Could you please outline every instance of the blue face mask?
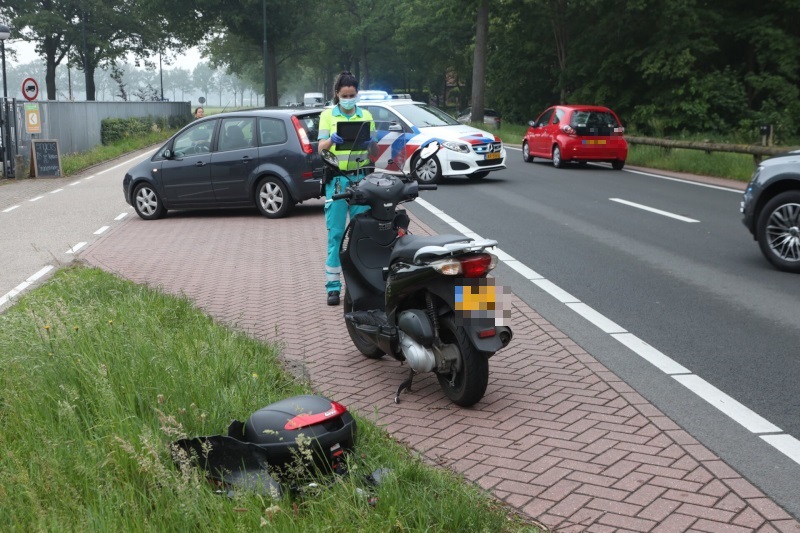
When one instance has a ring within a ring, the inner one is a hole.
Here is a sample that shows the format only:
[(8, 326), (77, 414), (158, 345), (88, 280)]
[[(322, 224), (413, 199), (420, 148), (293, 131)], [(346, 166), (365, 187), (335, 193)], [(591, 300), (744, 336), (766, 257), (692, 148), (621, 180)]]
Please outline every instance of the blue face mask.
[(355, 98), (351, 98), (353, 99), (340, 99), (339, 104), (340, 107), (345, 110), (351, 110), (355, 107), (357, 99)]

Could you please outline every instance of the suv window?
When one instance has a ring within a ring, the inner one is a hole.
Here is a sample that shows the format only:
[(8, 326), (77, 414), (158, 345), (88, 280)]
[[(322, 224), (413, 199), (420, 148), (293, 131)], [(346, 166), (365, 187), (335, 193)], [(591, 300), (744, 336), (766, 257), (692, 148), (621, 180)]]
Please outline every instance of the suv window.
[(227, 118), (222, 120), (222, 124), (220, 129), (218, 147), (218, 151), (228, 151), (241, 149), (255, 146), (253, 139), (255, 118)]
[(175, 138), (172, 150), (176, 157), (180, 157), (207, 153), (211, 151), (211, 142), (216, 124), (218, 120), (209, 120), (190, 127)]
[(259, 137), (261, 146), (286, 143), (287, 139), (287, 136), (285, 124), (283, 120), (270, 118), (259, 118)]
[(391, 110), (383, 107), (371, 106), (365, 106), (368, 111), (373, 115), (376, 130), (387, 131), (392, 122), (395, 122), (407, 130), (403, 121), (398, 116), (398, 115)]
[(300, 125), (305, 131), (309, 139), (314, 140), (318, 139), (320, 113), (311, 113), (313, 114), (299, 115), (295, 115)]
[(404, 105), (396, 107), (396, 111), (417, 127), (431, 127), (438, 126), (459, 125), (459, 123), (449, 115), (435, 107), (425, 104), (413, 104), (409, 105)]

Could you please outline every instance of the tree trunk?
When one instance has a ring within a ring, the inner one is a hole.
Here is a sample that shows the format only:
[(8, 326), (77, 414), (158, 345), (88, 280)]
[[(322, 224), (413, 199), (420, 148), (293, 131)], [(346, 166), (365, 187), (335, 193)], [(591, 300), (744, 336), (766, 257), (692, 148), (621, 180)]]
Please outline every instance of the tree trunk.
[(277, 72), (276, 49), (274, 44), (275, 40), (272, 39), (267, 42), (268, 64), (269, 72), (268, 79), (269, 103), (264, 105), (273, 106), (278, 106), (278, 95)]
[(96, 101), (96, 91), (94, 78), (94, 74), (96, 67), (91, 61), (87, 61), (86, 64), (85, 76), (86, 98), (87, 101)]
[(473, 65), (472, 97), (471, 122), (483, 122), (484, 115), (485, 95), (485, 81), (489, 23), (489, 0), (480, 0), (478, 6), (476, 28), (475, 47)]
[(567, 11), (566, 0), (551, 0), (550, 5), (551, 13), (550, 18), (554, 36), (557, 58), (560, 72), (562, 76), (559, 81), (560, 89), (560, 103), (565, 104), (568, 93), (567, 88), (564, 84), (563, 74), (565, 73), (567, 60), (567, 49), (569, 38), (567, 27)]

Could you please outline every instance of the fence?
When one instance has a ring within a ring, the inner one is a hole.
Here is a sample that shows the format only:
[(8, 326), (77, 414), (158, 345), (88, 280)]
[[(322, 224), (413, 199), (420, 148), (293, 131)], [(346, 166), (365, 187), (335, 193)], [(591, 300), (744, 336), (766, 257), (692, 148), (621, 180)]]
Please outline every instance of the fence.
[(746, 154), (753, 154), (755, 166), (759, 164), (764, 156), (772, 156), (787, 152), (794, 148), (785, 147), (731, 144), (715, 143), (703, 141), (684, 141), (654, 138), (631, 136), (625, 136), (626, 140), (631, 144), (636, 144), (651, 145), (666, 148), (676, 148), (700, 150), (704, 151), (708, 153), (715, 152), (724, 152)]
[[(86, 151), (101, 144), (101, 121), (108, 118), (144, 117), (149, 116), (157, 117), (184, 116), (191, 118), (190, 102), (108, 102), (86, 101), (82, 102), (42, 101), (36, 102), (39, 106), (39, 113), (41, 128), (41, 134), (26, 134), (24, 101), (15, 100), (14, 104), (16, 111), (16, 119), (10, 143), (15, 144), (13, 152), (20, 154), (27, 159), (30, 154), (30, 139), (58, 139), (61, 153), (66, 154)], [(9, 118), (14, 119), (12, 111)]]

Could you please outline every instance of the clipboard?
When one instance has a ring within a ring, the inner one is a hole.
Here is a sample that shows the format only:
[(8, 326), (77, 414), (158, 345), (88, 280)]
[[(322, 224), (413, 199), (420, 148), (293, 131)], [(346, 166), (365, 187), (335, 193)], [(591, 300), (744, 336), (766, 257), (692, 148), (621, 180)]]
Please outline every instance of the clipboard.
[(346, 151), (366, 151), (365, 144), (371, 140), (371, 127), (369, 121), (344, 121), (336, 123), (336, 132), (345, 142), (336, 148), (337, 150)]

